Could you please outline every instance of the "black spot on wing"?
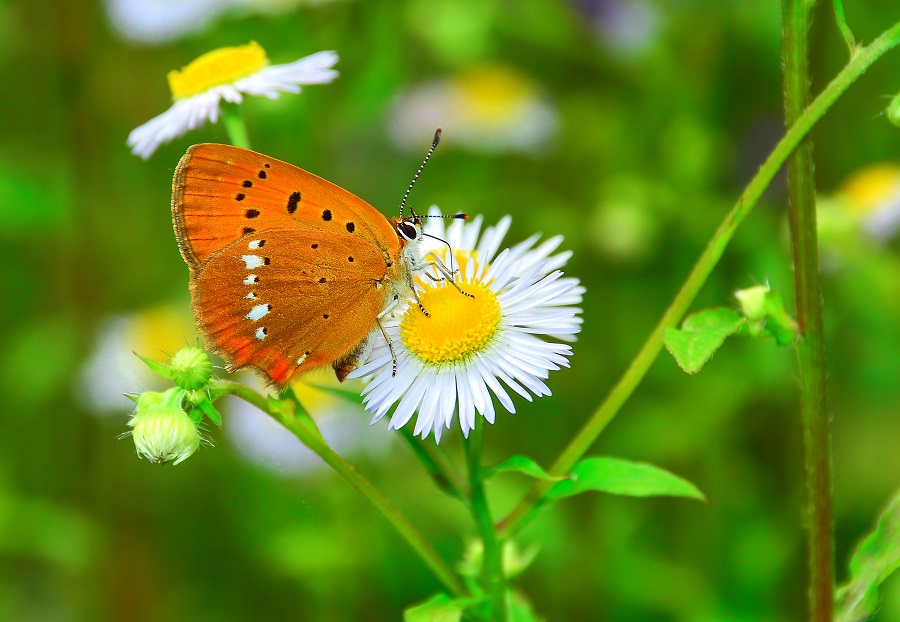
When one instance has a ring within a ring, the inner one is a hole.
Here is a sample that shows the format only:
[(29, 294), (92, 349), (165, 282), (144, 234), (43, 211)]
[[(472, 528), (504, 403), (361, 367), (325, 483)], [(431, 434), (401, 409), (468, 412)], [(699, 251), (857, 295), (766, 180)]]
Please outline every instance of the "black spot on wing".
[(296, 210), (298, 205), (301, 200), (301, 192), (293, 192), (290, 196), (288, 200), (287, 206), (287, 210), (289, 214), (293, 214)]

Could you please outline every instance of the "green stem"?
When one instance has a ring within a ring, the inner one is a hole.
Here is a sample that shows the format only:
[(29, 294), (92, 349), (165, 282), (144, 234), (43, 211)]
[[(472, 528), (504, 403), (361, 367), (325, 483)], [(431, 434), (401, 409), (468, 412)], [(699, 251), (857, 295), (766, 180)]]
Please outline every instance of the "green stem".
[(855, 39), (846, 20), (842, 0), (833, 0), (834, 11), (837, 24), (841, 34), (844, 39), (852, 59), (857, 50)]
[[(590, 447), (632, 393), (645, 375), (661, 349), (663, 332), (666, 327), (674, 327), (684, 315), (720, 258), (739, 225), (756, 204), (762, 194), (785, 161), (802, 140), (842, 94), (882, 55), (900, 43), (900, 21), (867, 46), (861, 49), (791, 126), (747, 186), (737, 202), (718, 228), (676, 296), (623, 375), (605, 399), (554, 462), (549, 471), (551, 475), (559, 476), (568, 472)], [(522, 527), (533, 516), (553, 482), (542, 481), (535, 484), (525, 497), (500, 523), (503, 533), (513, 533)]]
[[(806, 509), (808, 528), (809, 620), (817, 622), (831, 622), (833, 615), (834, 575), (834, 542), (833, 538), (830, 431), (827, 404), (825, 350), (817, 241), (813, 147), (812, 139), (807, 136), (794, 152), (788, 162), (789, 203), (797, 313), (800, 337), (797, 343), (797, 352), (800, 381), (800, 396), (806, 472)], [(790, 126), (801, 115), (809, 100), (808, 34), (810, 19), (810, 5), (804, 0), (782, 0), (784, 93), (786, 125)]]
[(420, 440), (415, 436), (409, 426), (404, 426), (399, 429), (400, 434), (408, 444), (415, 455), (422, 463), (434, 482), (440, 489), (468, 505), (468, 485), (454, 466), (445, 452), (438, 445)]
[(246, 126), (243, 117), (242, 109), (240, 105), (231, 103), (223, 102), (220, 108), (222, 121), (232, 145), (247, 149), (251, 148)]
[(468, 590), (457, 575), (438, 554), (420, 532), (367, 480), (351, 465), (326, 444), (322, 437), (301, 418), (294, 416), (294, 402), (266, 397), (240, 383), (217, 380), (214, 387), (217, 391), (230, 393), (244, 400), (273, 417), (299, 438), (307, 447), (318, 455), (342, 477), (366, 498), (398, 532), (451, 593), (458, 597), (469, 596)]
[(490, 606), (490, 620), (494, 622), (505, 622), (507, 618), (507, 588), (503, 565), (503, 545), (497, 533), (487, 502), (482, 480), (481, 465), (484, 421), (477, 421), (465, 444), (469, 476), (471, 507), (472, 514), (482, 539), (484, 548), (483, 555), (482, 580), (484, 588), (487, 593)]

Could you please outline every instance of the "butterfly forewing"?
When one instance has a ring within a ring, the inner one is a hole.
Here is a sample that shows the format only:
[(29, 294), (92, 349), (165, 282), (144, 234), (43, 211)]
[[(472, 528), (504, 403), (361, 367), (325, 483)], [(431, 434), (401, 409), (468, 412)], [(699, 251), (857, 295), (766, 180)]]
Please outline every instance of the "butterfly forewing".
[(261, 371), (276, 385), (283, 385), (296, 374), (338, 361), (362, 341), (375, 326), (376, 318), (383, 308), (388, 289), (384, 283), (387, 267), (380, 251), (365, 239), (326, 231), (287, 229), (272, 229), (252, 234), (231, 243), (209, 257), (191, 280), (192, 305), (201, 335), (235, 368), (254, 367)]
[(400, 249), (396, 232), (384, 216), (364, 201), (336, 185), (290, 164), (246, 149), (220, 144), (200, 144), (191, 147), (180, 161), (174, 177), (172, 207), (176, 234), (182, 254), (192, 268), (197, 269), (215, 253), (236, 240), (270, 229), (313, 229), (358, 237), (370, 242), (388, 262)]

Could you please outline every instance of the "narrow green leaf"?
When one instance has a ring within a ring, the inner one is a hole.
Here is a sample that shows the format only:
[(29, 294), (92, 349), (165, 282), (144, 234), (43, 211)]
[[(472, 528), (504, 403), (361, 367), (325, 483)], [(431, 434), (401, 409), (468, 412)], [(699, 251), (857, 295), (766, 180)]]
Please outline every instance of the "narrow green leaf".
[(704, 310), (687, 317), (683, 323), (681, 329), (667, 327), (664, 332), (664, 344), (683, 370), (691, 375), (697, 373), (723, 343), (725, 339), (739, 329), (745, 320), (735, 311), (724, 307)]
[(172, 379), (172, 370), (166, 365), (140, 355), (135, 352), (132, 353), (139, 358), (143, 362), (155, 373), (167, 379)]
[(900, 492), (897, 492), (889, 504), (887, 508), (881, 515), (874, 529), (860, 543), (849, 563), (850, 577), (847, 583), (840, 587), (836, 593), (836, 622), (859, 622), (870, 619), (875, 613), (880, 602), (879, 586), (891, 574), (900, 567)]
[(222, 427), (222, 420), (221, 416), (209, 400), (203, 400), (198, 405), (199, 407), (214, 424), (220, 428)]
[(192, 407), (188, 412), (189, 416), (195, 425), (199, 425), (202, 421), (203, 417), (203, 411), (196, 407)]
[(557, 483), (548, 494), (549, 499), (558, 499), (589, 491), (605, 492), (612, 494), (641, 497), (654, 496), (673, 496), (691, 498), (706, 501), (705, 495), (692, 483), (661, 468), (648, 464), (607, 457), (589, 457), (580, 462), (571, 470), (571, 478)]
[(453, 599), (445, 594), (438, 594), (424, 602), (407, 609), (404, 613), (404, 622), (460, 622), (463, 613), (466, 608), (477, 603), (478, 599), (469, 598), (465, 599)]
[(539, 465), (533, 460), (525, 456), (513, 456), (496, 465), (483, 470), (482, 478), (486, 480), (500, 473), (509, 472), (517, 472), (534, 478), (539, 480), (552, 481), (558, 481), (566, 478), (563, 476), (553, 476), (549, 474)]
[(316, 384), (309, 384), (314, 388), (337, 396), (358, 404), (362, 404), (363, 396), (357, 391), (353, 391), (337, 387), (327, 386)]

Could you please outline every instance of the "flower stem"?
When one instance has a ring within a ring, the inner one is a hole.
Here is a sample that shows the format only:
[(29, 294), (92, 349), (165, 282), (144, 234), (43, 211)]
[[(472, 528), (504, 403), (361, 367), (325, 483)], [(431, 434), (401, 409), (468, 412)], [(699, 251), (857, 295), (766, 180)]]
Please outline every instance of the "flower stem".
[[(736, 203), (719, 226), (676, 296), (623, 375), (604, 400), (553, 463), (549, 471), (552, 476), (565, 475), (585, 453), (630, 396), (645, 375), (661, 349), (663, 332), (666, 327), (674, 327), (684, 315), (720, 258), (741, 222), (747, 216), (782, 165), (802, 140), (842, 94), (882, 55), (900, 43), (900, 21), (866, 47), (862, 48), (795, 121), (746, 187)], [(555, 484), (551, 481), (540, 481), (533, 486), (523, 499), (501, 522), (501, 533), (510, 534), (515, 532), (534, 516), (548, 490)]]
[(445, 452), (437, 445), (422, 441), (415, 436), (408, 426), (403, 426), (398, 430), (415, 455), (422, 463), (434, 482), (441, 490), (468, 505), (468, 485), (454, 466)]
[[(806, 510), (808, 527), (809, 621), (824, 622), (832, 620), (834, 593), (834, 543), (833, 539), (830, 430), (827, 407), (826, 368), (816, 225), (813, 142), (807, 136), (788, 160), (789, 203), (797, 314), (800, 336), (796, 347), (800, 380), (800, 398), (806, 472)], [(789, 126), (801, 115), (809, 100), (808, 36), (811, 4), (806, 0), (782, 0), (782, 61), (784, 76), (785, 121)]]
[(837, 26), (848, 47), (851, 59), (857, 50), (855, 39), (849, 26), (846, 20), (842, 0), (833, 0), (834, 10)]
[(241, 106), (238, 104), (223, 102), (221, 105), (221, 117), (230, 141), (232, 145), (247, 149), (251, 148), (246, 126), (244, 120)]
[(507, 618), (507, 586), (503, 566), (503, 546), (496, 529), (488, 506), (483, 484), (481, 467), (483, 430), (485, 423), (479, 420), (470, 434), (465, 444), (469, 476), (471, 507), (472, 514), (482, 539), (484, 548), (483, 555), (482, 582), (487, 593), (490, 607), (490, 621), (495, 622), (505, 622)]
[(331, 448), (318, 433), (300, 418), (294, 416), (294, 402), (264, 396), (242, 384), (228, 381), (215, 380), (215, 387), (218, 391), (232, 394), (244, 400), (270, 415), (298, 437), (308, 448), (318, 455), (342, 477), (368, 500), (397, 531), (443, 584), (447, 590), (455, 596), (462, 597), (469, 595), (469, 591), (456, 574), (438, 554), (420, 532), (367, 480), (358, 471)]

